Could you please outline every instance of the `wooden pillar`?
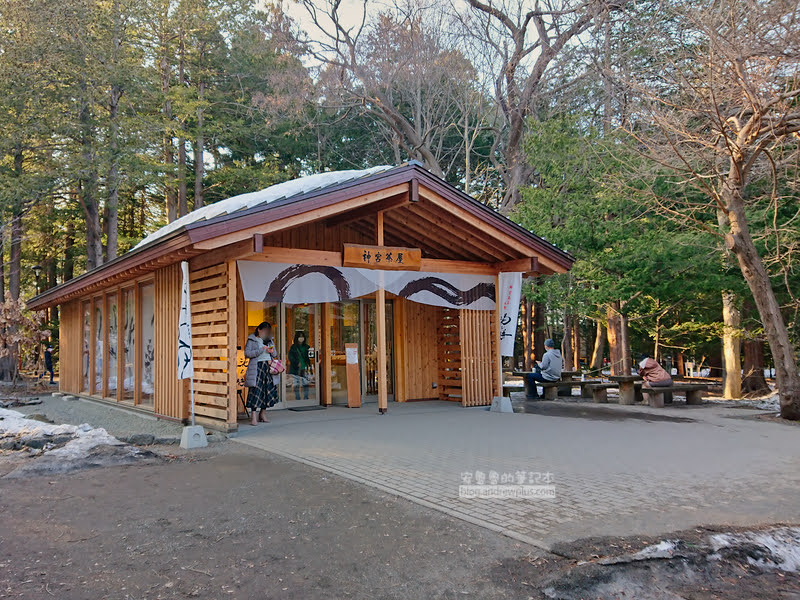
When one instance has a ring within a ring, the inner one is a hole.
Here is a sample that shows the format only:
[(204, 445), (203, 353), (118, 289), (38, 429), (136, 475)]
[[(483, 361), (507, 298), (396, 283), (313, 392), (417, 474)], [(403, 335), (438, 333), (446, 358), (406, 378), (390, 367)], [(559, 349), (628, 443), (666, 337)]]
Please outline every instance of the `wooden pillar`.
[(123, 294), (122, 287), (116, 291), (117, 299), (117, 347), (116, 351), (117, 355), (117, 380), (116, 399), (118, 403), (124, 399), (124, 384), (125, 362), (124, 339), (124, 315)]
[[(385, 295), (383, 272), (380, 272), (379, 279), (379, 285), (376, 295), (377, 344), (378, 372), (378, 397), (379, 413), (384, 414), (388, 408), (387, 359)], [(384, 246), (384, 220), (383, 210), (377, 213), (377, 246)]]
[(238, 408), (237, 387), (237, 347), (239, 312), (237, 273), (237, 264), (235, 260), (230, 260), (227, 264), (227, 335), (228, 339), (227, 356), (227, 421), (229, 430), (236, 429)]
[(332, 404), (331, 341), (332, 315), (331, 314), (332, 307), (331, 303), (323, 303), (322, 308), (321, 334), (322, 370), (322, 387), (320, 391), (322, 398), (322, 404), (328, 406)]
[(496, 362), (495, 365), (495, 377), (494, 396), (502, 396), (503, 380), (503, 363), (500, 346), (501, 339), (500, 334), (502, 311), (500, 296), (500, 292), (499, 275), (495, 277), (496, 301), (496, 306), (494, 324), (494, 330), (491, 334), (494, 336), (495, 348), (494, 358)]
[(395, 379), (394, 384), (394, 398), (396, 402), (403, 402), (407, 401), (406, 385), (406, 349), (405, 326), (405, 299), (398, 297), (394, 301), (394, 311), (393, 315), (394, 319), (394, 375)]

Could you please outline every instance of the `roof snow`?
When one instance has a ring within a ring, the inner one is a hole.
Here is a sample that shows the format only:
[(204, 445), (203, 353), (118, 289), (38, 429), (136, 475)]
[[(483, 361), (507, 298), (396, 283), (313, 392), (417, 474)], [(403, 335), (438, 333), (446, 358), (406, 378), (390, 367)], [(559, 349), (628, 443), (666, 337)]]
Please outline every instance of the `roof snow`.
[(133, 248), (138, 249), (170, 234), (189, 224), (225, 215), (284, 199), (309, 193), (316, 190), (337, 185), (384, 171), (394, 167), (388, 165), (384, 165), (362, 170), (347, 170), (319, 173), (273, 185), (262, 190), (239, 195), (199, 208), (164, 226), (147, 236)]

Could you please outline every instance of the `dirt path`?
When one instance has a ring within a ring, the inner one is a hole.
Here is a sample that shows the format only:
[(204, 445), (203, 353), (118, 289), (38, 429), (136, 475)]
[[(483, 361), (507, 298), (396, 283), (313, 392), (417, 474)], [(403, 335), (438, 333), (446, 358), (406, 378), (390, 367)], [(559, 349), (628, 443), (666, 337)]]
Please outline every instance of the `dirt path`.
[(258, 598), (518, 598), (492, 569), (506, 562), (534, 555), (534, 550), (501, 536), (305, 466), (229, 443), (215, 444), (197, 460), (180, 459), (159, 465), (92, 469), (71, 475), (0, 481), (0, 598), (59, 599)]

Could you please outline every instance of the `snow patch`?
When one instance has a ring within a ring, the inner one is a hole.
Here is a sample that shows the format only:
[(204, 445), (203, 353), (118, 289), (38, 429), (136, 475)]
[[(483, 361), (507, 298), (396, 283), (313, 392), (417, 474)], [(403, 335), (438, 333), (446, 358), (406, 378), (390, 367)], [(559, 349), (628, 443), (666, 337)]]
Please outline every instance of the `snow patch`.
[(273, 202), (277, 200), (305, 194), (322, 188), (336, 185), (394, 168), (388, 165), (384, 165), (362, 170), (346, 170), (320, 173), (280, 183), (258, 191), (238, 195), (203, 207), (193, 211), (159, 229), (146, 237), (134, 247), (134, 250), (139, 248), (180, 229), (186, 225), (204, 220), (208, 220), (224, 215), (229, 215), (238, 211)]
[(770, 570), (780, 570), (786, 572), (800, 572), (800, 527), (784, 527), (758, 532), (746, 532), (738, 534), (717, 534), (710, 537), (713, 550), (717, 553), (722, 549), (735, 547), (743, 545), (753, 545), (758, 546), (765, 550), (764, 558), (758, 559), (748, 555), (748, 563), (759, 568)]
[(5, 409), (0, 409), (0, 435), (19, 435), (25, 437), (35, 437), (65, 435), (73, 435), (77, 433), (80, 427), (85, 427), (92, 428), (87, 423), (78, 427), (65, 424), (59, 425), (44, 423), (28, 419), (21, 412)]
[(105, 429), (101, 428), (94, 429), (90, 428), (91, 429), (77, 432), (77, 437), (69, 441), (62, 447), (45, 452), (45, 455), (56, 457), (63, 460), (76, 460), (85, 457), (90, 450), (101, 445), (118, 446), (125, 445), (114, 437), (107, 433)]

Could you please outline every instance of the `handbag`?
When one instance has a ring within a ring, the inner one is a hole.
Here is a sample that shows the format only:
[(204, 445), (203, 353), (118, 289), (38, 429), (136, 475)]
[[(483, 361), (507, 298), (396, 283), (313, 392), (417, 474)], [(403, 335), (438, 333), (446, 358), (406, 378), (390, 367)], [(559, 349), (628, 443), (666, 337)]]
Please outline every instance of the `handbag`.
[(285, 367), (282, 362), (278, 359), (274, 359), (270, 361), (270, 373), (274, 375), (280, 374), (285, 371)]

